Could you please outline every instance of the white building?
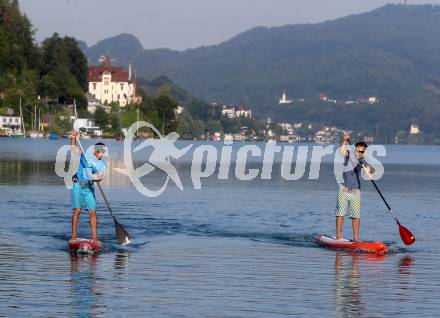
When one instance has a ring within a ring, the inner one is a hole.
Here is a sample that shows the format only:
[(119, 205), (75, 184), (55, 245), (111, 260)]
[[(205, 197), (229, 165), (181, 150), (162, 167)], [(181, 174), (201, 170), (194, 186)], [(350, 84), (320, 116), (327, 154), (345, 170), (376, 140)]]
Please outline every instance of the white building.
[(278, 123), (278, 126), (280, 126), (282, 130), (288, 130), (293, 128), (293, 126), (289, 123)]
[(179, 104), (175, 110), (175, 114), (177, 115), (181, 115), (184, 111), (184, 107), (183, 107), (180, 105)]
[(332, 143), (337, 142), (338, 139), (340, 135), (340, 131), (337, 127), (333, 126), (334, 127), (324, 127), (320, 130), (315, 133), (314, 141), (317, 143)]
[(21, 126), (21, 119), (20, 117), (8, 116), (0, 116), (0, 129), (3, 130), (8, 131), (12, 131), (19, 130)]
[(75, 123), (74, 124), (74, 128), (77, 130), (81, 129), (82, 131), (85, 130), (87, 134), (86, 135), (99, 137), (102, 136), (102, 129), (99, 127), (95, 126), (95, 124), (94, 120), (87, 118), (78, 118), (77, 120), (75, 116), (70, 116), (70, 121)]
[(235, 112), (234, 107), (228, 106), (223, 106), (222, 113), (225, 116), (231, 119), (234, 118), (235, 118)]
[(143, 99), (138, 95), (136, 95), (136, 86), (132, 78), (132, 72), (130, 64), (128, 72), (119, 67), (113, 67), (109, 57), (105, 57), (100, 65), (89, 67), (88, 72), (88, 86), (89, 84), (88, 92), (101, 103), (108, 104), (114, 102), (118, 103), (122, 107), (132, 103), (140, 103)]
[(288, 104), (292, 103), (292, 100), (289, 100), (287, 97), (287, 95), (285, 91), (284, 91), (282, 95), (282, 97), (279, 101), (278, 103), (281, 104)]
[(94, 120), (93, 119), (85, 118), (78, 118), (77, 120), (75, 116), (70, 116), (70, 122), (72, 123), (74, 122), (75, 127), (73, 128), (77, 129), (93, 127), (95, 124)]
[(95, 114), (97, 108), (103, 108), (106, 113), (110, 113), (111, 112), (111, 108), (112, 107), (101, 104), (99, 100), (95, 98), (89, 93), (86, 94), (87, 102), (87, 111), (92, 114)]
[(232, 119), (235, 118), (243, 117), (247, 117), (251, 118), (252, 116), (252, 112), (250, 107), (244, 106), (223, 106), (222, 113), (225, 116)]
[(249, 107), (243, 106), (238, 106), (240, 107), (236, 107), (235, 110), (236, 117), (249, 117), (249, 119), (252, 115), (251, 109)]
[(378, 98), (374, 96), (370, 96), (367, 101), (368, 104), (374, 104), (379, 102)]
[(415, 124), (412, 124), (410, 128), (410, 134), (412, 135), (416, 135), (421, 133), (421, 130), (419, 126)]

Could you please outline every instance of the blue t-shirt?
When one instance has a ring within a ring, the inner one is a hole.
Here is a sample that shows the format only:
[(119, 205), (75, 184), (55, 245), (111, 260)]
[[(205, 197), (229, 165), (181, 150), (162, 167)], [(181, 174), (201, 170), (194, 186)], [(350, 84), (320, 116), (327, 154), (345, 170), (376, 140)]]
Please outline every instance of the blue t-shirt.
[[(344, 171), (343, 174), (343, 181), (344, 179), (343, 185), (344, 187), (352, 189), (359, 189), (361, 188), (360, 181), (360, 175), (362, 168), (361, 162), (357, 159), (356, 158), (357, 164), (357, 166), (353, 169), (349, 171)], [(350, 154), (349, 152), (349, 156), (345, 157), (344, 160), (344, 166), (348, 166), (348, 164), (350, 161)]]
[(101, 172), (106, 173), (106, 164), (104, 160), (100, 160), (95, 157), (93, 153), (87, 153), (87, 161), (83, 152), (81, 155), (79, 167), (77, 173), (77, 177), (80, 182), (86, 182), (94, 180), (92, 175)]

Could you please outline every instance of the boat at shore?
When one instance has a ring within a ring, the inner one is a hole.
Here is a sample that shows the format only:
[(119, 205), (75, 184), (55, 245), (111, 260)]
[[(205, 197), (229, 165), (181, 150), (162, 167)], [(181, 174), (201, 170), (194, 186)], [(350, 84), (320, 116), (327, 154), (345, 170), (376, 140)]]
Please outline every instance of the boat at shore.
[(26, 134), (23, 117), (22, 106), (22, 101), (20, 97), (20, 99), (19, 106), (21, 123), (21, 127), (20, 129), (13, 132), (10, 136), (16, 138), (26, 138)]
[(48, 138), (50, 139), (48, 140), (56, 140), (58, 139), (58, 135), (54, 132), (49, 132)]
[(40, 108), (38, 111), (38, 127), (37, 124), (37, 109), (35, 105), (34, 110), (34, 114), (32, 120), (31, 118), (32, 130), (29, 134), (29, 137), (34, 139), (37, 138), (44, 138), (45, 136), (43, 132), (40, 132), (41, 121), (40, 117)]
[(20, 130), (18, 130), (14, 132), (10, 135), (10, 137), (17, 138), (25, 138), (25, 134)]

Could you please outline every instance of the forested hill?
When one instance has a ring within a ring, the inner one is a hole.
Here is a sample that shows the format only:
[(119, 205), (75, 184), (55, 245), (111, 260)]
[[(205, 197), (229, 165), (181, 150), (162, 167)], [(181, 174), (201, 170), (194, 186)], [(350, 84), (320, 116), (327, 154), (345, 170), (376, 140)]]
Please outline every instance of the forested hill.
[(440, 67), (440, 7), (389, 5), (370, 12), (312, 25), (291, 25), (273, 28), (259, 27), (243, 33), (219, 45), (199, 48), (180, 52), (163, 49), (145, 51), (134, 36), (125, 34), (105, 40), (87, 50), (88, 57), (94, 62), (103, 53), (107, 52), (124, 64), (131, 60), (135, 63), (139, 76), (149, 79), (164, 75), (191, 92), (206, 98), (257, 104), (271, 103), (286, 88), (292, 97), (312, 97), (324, 92), (336, 98), (353, 99), (357, 97), (370, 95), (394, 98), (400, 95), (407, 95), (428, 84), (439, 85)]
[[(389, 5), (366, 13), (317, 24), (291, 25), (271, 28), (259, 27), (248, 31), (218, 45), (197, 48), (181, 52), (164, 49), (144, 50), (135, 37), (125, 34), (99, 42), (96, 46), (86, 49), (89, 59), (95, 61), (100, 54), (108, 53), (123, 65), (130, 60), (134, 63), (139, 76), (149, 79), (164, 75), (191, 93), (209, 100), (250, 104), (262, 114), (279, 115), (304, 119), (312, 118), (337, 120), (348, 125), (356, 121), (353, 111), (349, 109), (339, 116), (340, 110), (326, 109), (326, 117), (313, 106), (301, 107), (289, 111), (290, 106), (279, 112), (274, 105), (284, 89), (293, 98), (304, 98), (308, 105), (322, 93), (339, 100), (354, 100), (376, 95), (382, 101), (380, 110), (365, 111), (371, 121), (378, 121), (385, 116), (386, 127), (390, 126), (390, 131), (406, 128), (411, 120), (429, 121), (436, 105), (440, 105), (440, 7), (428, 5), (418, 6)], [(432, 123), (426, 122), (428, 129), (440, 130)]]
[[(12, 108), (17, 113), (20, 98), (22, 100), (25, 123), (29, 123), (35, 105), (40, 103), (38, 96), (63, 104), (72, 102), (75, 98), (79, 104), (84, 106), (85, 102), (84, 92), (87, 87), (87, 60), (75, 39), (70, 37), (61, 37), (56, 33), (51, 37), (43, 41), (40, 46), (35, 43), (32, 25), (28, 18), (20, 12), (19, 1), (15, 0), (0, 0), (0, 115), (6, 113), (8, 108)], [(42, 109), (44, 114), (49, 109)]]

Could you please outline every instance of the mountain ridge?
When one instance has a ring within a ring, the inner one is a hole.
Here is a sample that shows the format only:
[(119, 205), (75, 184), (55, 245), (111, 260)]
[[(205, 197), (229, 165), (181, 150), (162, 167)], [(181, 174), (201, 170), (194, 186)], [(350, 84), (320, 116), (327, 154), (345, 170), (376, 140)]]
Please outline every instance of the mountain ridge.
[[(414, 118), (429, 122), (432, 108), (440, 104), (440, 40), (440, 6), (426, 5), (388, 5), (369, 12), (314, 24), (287, 25), (278, 27), (257, 27), (241, 33), (222, 43), (183, 51), (164, 49), (144, 50), (132, 43), (120, 44), (127, 40), (127, 36), (117, 37), (111, 41), (87, 49), (86, 53), (92, 61), (99, 53), (110, 53), (116, 62), (126, 66), (132, 60), (139, 76), (149, 80), (164, 75), (187, 91), (206, 100), (251, 105), (259, 115), (302, 120), (310, 119), (311, 115), (301, 107), (280, 109), (276, 103), (283, 90), (287, 90), (290, 97), (296, 100), (302, 98), (313, 108), (322, 92), (337, 100), (355, 100), (375, 95), (381, 99), (381, 106), (371, 110), (376, 121), (384, 117), (385, 111), (398, 112), (404, 109), (407, 117), (397, 123), (386, 121), (393, 131), (406, 128)], [(328, 118), (337, 116), (338, 109), (333, 107)], [(355, 111), (349, 110), (351, 117), (355, 116)]]

